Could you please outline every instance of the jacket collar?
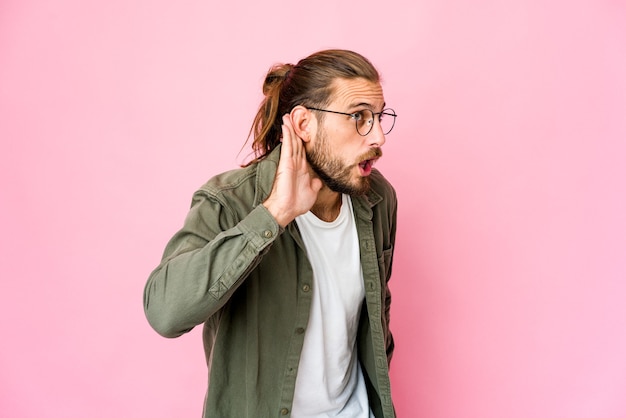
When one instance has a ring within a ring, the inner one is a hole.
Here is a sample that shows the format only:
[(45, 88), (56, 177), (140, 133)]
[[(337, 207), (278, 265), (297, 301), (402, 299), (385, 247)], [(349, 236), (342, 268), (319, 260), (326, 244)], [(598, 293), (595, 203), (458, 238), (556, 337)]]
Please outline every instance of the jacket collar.
[(276, 175), (280, 153), (281, 146), (280, 144), (269, 153), (265, 158), (256, 164), (256, 178), (255, 191), (254, 206), (257, 206), (267, 199), (272, 189), (274, 179)]

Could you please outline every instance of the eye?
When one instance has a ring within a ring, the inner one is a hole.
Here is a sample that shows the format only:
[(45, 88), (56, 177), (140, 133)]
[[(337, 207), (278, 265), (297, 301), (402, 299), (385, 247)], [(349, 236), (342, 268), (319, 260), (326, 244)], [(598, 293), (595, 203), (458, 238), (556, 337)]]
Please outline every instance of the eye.
[(362, 121), (364, 118), (363, 112), (362, 111), (359, 111), (352, 113), (351, 116), (355, 121)]

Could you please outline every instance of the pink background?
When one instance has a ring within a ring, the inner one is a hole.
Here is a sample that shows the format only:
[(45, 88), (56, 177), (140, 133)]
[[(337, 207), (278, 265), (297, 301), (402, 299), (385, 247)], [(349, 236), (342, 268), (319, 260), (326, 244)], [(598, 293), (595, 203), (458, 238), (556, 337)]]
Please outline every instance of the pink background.
[(393, 283), (392, 325), (398, 345), (392, 368), (392, 387), (399, 417), (466, 418), (616, 418), (626, 416), (626, 5), (620, 0), (538, 1), (461, 1), (332, 2), (324, 0), (311, 3), (164, 1), (3, 0), (0, 4), (0, 221), (2, 278), (0, 292), (0, 417), (200, 417), (206, 377), (199, 328), (176, 340), (163, 339), (149, 328), (142, 311), (142, 289), (167, 240), (181, 225), (194, 190), (213, 174), (236, 166), (249, 152), (240, 152), (259, 101), (261, 81), (270, 64), (298, 59), (324, 47), (353, 48), (372, 59), (384, 76), (386, 98), (400, 116), (379, 167), (396, 186), (400, 200), (399, 229)]

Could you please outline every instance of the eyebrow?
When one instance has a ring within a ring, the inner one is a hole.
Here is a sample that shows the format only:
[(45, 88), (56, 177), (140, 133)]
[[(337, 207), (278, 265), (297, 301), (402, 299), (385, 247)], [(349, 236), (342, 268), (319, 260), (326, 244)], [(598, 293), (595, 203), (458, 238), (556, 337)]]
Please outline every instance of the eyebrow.
[[(351, 109), (356, 107), (360, 107), (362, 106), (367, 108), (373, 111), (373, 107), (370, 103), (362, 102), (361, 103), (355, 104), (350, 105), (349, 108)], [(386, 104), (387, 103), (383, 102), (381, 111), (385, 109), (386, 105)]]

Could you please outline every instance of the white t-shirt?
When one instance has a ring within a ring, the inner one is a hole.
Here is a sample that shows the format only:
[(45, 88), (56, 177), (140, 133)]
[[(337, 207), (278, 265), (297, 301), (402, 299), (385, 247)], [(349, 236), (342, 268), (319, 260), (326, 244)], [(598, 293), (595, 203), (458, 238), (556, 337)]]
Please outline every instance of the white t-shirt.
[(362, 304), (365, 296), (360, 259), (359, 244), (350, 197), (342, 194), (342, 204), (339, 216), (333, 222), (324, 222), (310, 212), (296, 218), (313, 270), (312, 304), (297, 376), (292, 413), (293, 418), (349, 417), (354, 418), (373, 418), (369, 405), (364, 379), (356, 354), (356, 337)]

